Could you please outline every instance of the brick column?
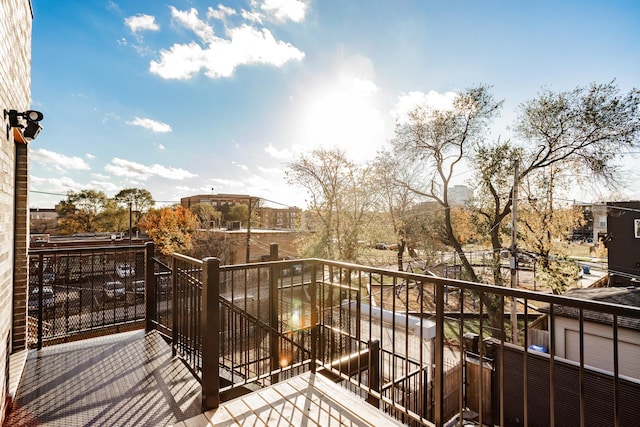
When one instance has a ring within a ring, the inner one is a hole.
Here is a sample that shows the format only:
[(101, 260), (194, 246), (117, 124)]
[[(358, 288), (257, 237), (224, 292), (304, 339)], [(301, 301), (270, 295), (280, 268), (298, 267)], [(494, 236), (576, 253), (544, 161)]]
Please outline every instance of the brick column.
[(12, 348), (13, 352), (26, 348), (27, 321), (28, 264), (28, 243), (29, 221), (28, 194), (28, 144), (16, 141), (15, 170), (15, 211), (14, 234), (14, 272), (13, 295), (13, 327)]

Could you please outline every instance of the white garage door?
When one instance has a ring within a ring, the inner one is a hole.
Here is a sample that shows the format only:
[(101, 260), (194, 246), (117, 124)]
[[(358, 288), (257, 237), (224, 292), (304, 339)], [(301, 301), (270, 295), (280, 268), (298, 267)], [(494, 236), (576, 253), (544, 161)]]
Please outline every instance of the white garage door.
[[(585, 333), (584, 340), (584, 359), (586, 365), (613, 372), (613, 343), (611, 339), (596, 335)], [(618, 340), (619, 366), (620, 374), (636, 378), (640, 378), (640, 347), (630, 343)], [(565, 330), (565, 345), (566, 358), (574, 361), (579, 362), (579, 332), (571, 330)]]

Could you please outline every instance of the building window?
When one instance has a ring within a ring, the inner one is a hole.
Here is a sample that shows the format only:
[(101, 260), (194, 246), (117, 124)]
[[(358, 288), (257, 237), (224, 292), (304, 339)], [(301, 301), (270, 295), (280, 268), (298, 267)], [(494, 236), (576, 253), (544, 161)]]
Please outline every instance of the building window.
[(605, 216), (599, 216), (598, 219), (598, 224), (600, 228), (606, 228), (607, 226), (607, 217)]

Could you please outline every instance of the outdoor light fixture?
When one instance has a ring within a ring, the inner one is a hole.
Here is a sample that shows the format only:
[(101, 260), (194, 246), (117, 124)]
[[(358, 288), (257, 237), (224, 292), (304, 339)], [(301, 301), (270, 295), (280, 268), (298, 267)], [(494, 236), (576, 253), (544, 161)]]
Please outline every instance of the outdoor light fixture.
[[(9, 136), (9, 132), (10, 128), (19, 128), (24, 129), (21, 133), (26, 141), (28, 142), (36, 138), (39, 133), (42, 129), (42, 126), (38, 123), (43, 119), (43, 115), (41, 112), (33, 110), (28, 110), (24, 112), (19, 112), (16, 110), (4, 110), (4, 117), (9, 119), (9, 123), (7, 127), (7, 139)], [(26, 122), (26, 126), (20, 122), (19, 117), (22, 117)]]

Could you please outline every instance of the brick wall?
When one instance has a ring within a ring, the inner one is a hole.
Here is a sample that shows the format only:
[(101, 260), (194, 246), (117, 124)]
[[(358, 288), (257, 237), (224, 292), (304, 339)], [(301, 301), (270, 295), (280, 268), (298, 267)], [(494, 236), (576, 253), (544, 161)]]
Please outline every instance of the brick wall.
[[(0, 422), (6, 409), (8, 375), (7, 370), (9, 353), (24, 345), (24, 322), (26, 318), (25, 307), (15, 313), (22, 321), (22, 326), (18, 328), (23, 337), (16, 340), (16, 330), (12, 330), (14, 311), (14, 279), (17, 286), (15, 303), (24, 304), (27, 280), (26, 261), (26, 223), (27, 191), (26, 146), (17, 149), (11, 132), (7, 135), (7, 122), (2, 111), (10, 109), (23, 111), (29, 108), (30, 99), (31, 61), (31, 40), (32, 18), (30, 0), (1, 0), (0, 5), (0, 81), (0, 123), (0, 200)], [(16, 151), (24, 154), (22, 176), (19, 180), (21, 194), (16, 193)], [(16, 217), (16, 200), (24, 204), (25, 210), (20, 210), (20, 216), (24, 215), (23, 220)], [(20, 268), (14, 273), (16, 264), (20, 264)]]

